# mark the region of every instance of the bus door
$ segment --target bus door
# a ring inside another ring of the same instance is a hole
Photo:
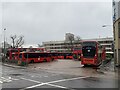
[[[68,54],[64,53],[63,55],[65,60],[66,59],[66,55]]]
[[[102,61],[102,48],[99,44],[98,49],[98,63],[99,65]]]
[[[77,59],[77,53],[74,53],[73,55],[73,59]]]

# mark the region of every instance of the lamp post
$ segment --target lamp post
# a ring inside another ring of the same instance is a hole
[[[3,59],[3,63],[5,60],[5,32],[6,28],[4,28],[4,52]]]
[[[114,33],[115,35],[114,31],[114,27],[113,30],[113,39],[114,39],[113,43],[112,48],[114,47],[114,51],[113,49],[114,55],[113,53],[114,57],[114,69],[115,71],[116,62],[115,58],[116,60],[115,56],[115,38]],[[105,25],[101,26],[104,27],[104,28],[109,26],[112,27],[110,26],[115,27],[113,25]]]

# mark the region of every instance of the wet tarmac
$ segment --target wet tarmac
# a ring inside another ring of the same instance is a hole
[[[61,88],[68,89],[85,88],[118,88],[118,73],[113,71],[111,64],[108,64],[107,68],[110,66],[110,68],[106,70],[106,69],[103,69],[103,67],[99,69],[96,69],[92,67],[83,67],[80,63],[80,61],[64,60],[59,60],[55,61],[47,63],[37,63],[31,64],[25,69],[12,68],[10,67],[2,66],[2,76],[5,80],[0,79],[2,83],[2,88],[17,88],[25,90],[29,89],[38,88]],[[7,82],[8,81],[10,82]]]

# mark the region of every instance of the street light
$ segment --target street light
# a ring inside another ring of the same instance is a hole
[[[104,27],[110,26],[111,27],[112,26],[113,30],[113,36],[114,42],[112,44],[112,48],[114,48],[113,52],[114,50],[114,52],[113,56],[114,54],[114,59],[115,59],[115,44],[114,46],[115,42],[115,35],[114,34],[115,34],[114,30],[113,25],[106,25],[101,26]],[[114,60],[114,70],[115,70],[116,61]]]
[[[5,61],[5,32],[6,28],[4,28],[4,50],[3,61]]]

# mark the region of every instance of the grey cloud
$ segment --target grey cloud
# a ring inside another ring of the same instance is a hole
[[[107,3],[101,2],[103,3],[92,2],[88,3],[76,2],[67,3],[69,2],[36,2],[38,3],[32,2],[20,2],[14,3],[16,2],[9,3],[7,2],[2,4],[3,6],[3,14],[2,12],[3,18],[3,26],[7,28],[7,35],[10,36],[11,34],[15,34],[19,35],[22,34],[25,36],[25,40],[27,44],[35,44],[40,43],[44,41],[55,40],[63,40],[64,38],[64,34],[67,32],[71,32],[75,34],[75,35],[79,35],[83,38],[93,38],[101,36],[101,37],[112,36],[112,32],[111,27],[103,28],[102,27],[103,24],[111,24],[112,22],[112,10],[111,3]]]

